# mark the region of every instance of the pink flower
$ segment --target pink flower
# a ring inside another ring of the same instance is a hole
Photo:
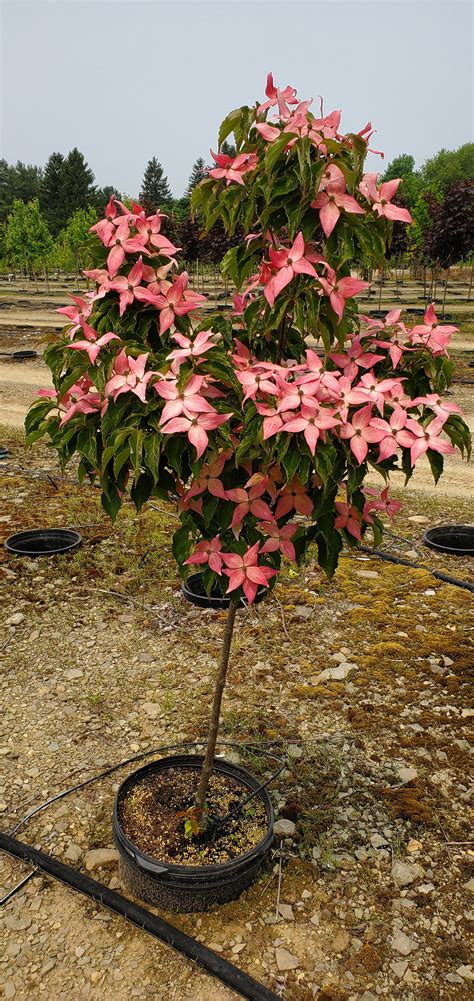
[[[293,543],[290,541],[299,527],[289,523],[281,528],[274,521],[265,521],[256,525],[257,530],[268,537],[267,540],[260,549],[260,553],[279,551],[291,561],[296,562],[296,556]]]
[[[160,320],[160,332],[162,336],[173,324],[175,315],[179,316],[184,315],[198,308],[199,304],[205,300],[205,296],[198,294],[187,289],[189,278],[187,272],[183,272],[173,283],[166,283],[162,294],[156,295],[144,288],[140,289],[140,293],[135,295],[142,301],[150,303],[161,311]]]
[[[221,425],[227,422],[233,415],[232,413],[223,414],[213,413],[206,413],[196,415],[191,418],[182,416],[171,419],[168,423],[161,428],[161,433],[166,434],[181,433],[186,432],[189,441],[196,448],[197,458],[199,459],[205,450],[208,444],[208,436],[206,432],[210,430],[214,430]]]
[[[256,366],[253,368],[248,368],[244,371],[236,372],[237,379],[241,384],[245,391],[243,402],[250,398],[255,399],[259,392],[273,395],[276,394],[276,387],[274,383],[265,371]]]
[[[341,209],[349,213],[356,214],[365,214],[364,210],[353,197],[346,193],[345,186],[345,181],[343,177],[341,179],[337,179],[326,185],[325,190],[319,192],[315,200],[311,203],[311,207],[319,210],[320,222],[326,237],[330,236],[340,216]]]
[[[430,304],[425,313],[423,324],[414,326],[409,335],[409,339],[413,345],[422,344],[430,349],[434,355],[439,354],[446,353],[445,349],[453,333],[458,331],[459,328],[453,325],[439,325],[435,312],[434,304]]]
[[[96,341],[84,340],[77,341],[66,346],[70,349],[77,350],[83,350],[87,352],[91,364],[94,364],[102,348],[114,339],[121,340],[116,334],[110,332],[99,337]]]
[[[64,411],[60,424],[61,427],[73,417],[78,414],[87,414],[95,412],[100,409],[104,412],[107,405],[103,406],[100,394],[94,386],[88,376],[84,373],[78,380],[64,395],[57,400],[57,405],[60,411]],[[56,396],[55,392],[47,390],[44,394],[49,396],[51,393]]]
[[[186,495],[189,500],[207,490],[211,495],[227,500],[227,494],[220,478],[226,463],[232,454],[232,451],[225,451],[212,457],[201,469],[198,480],[193,483]]]
[[[207,563],[210,569],[219,575],[222,574],[223,561],[222,554],[222,545],[219,535],[210,540],[202,540],[196,547],[194,554],[184,561],[184,565],[202,564]]]
[[[187,358],[191,359],[198,358],[217,345],[214,340],[215,334],[211,331],[202,331],[192,340],[185,336],[178,333],[173,334],[173,338],[181,347],[172,351],[167,357],[167,360],[177,360],[180,364]]]
[[[379,217],[383,216],[390,220],[396,220],[408,223],[412,223],[412,218],[410,213],[407,209],[397,206],[391,204],[391,200],[395,195],[401,182],[400,178],[385,182],[378,189],[376,184],[377,174],[370,173],[364,175],[358,188],[371,204],[373,210]]]
[[[81,322],[88,319],[92,311],[94,298],[93,294],[86,294],[85,298],[70,294],[70,297],[75,304],[59,308],[56,311],[61,314],[65,315],[71,322],[74,326],[68,330],[71,337],[79,329]]]
[[[125,260],[126,253],[143,253],[150,256],[149,251],[145,249],[146,236],[140,236],[130,237],[129,224],[125,219],[113,232],[105,244],[109,249],[109,253],[107,259],[107,265],[110,277],[114,277]]]
[[[442,454],[451,454],[455,452],[455,449],[450,442],[439,437],[446,419],[445,417],[436,417],[428,425],[424,426],[414,419],[409,418],[406,423],[406,443],[410,448],[411,462],[412,466],[416,464],[417,459],[429,449]]]
[[[278,270],[265,287],[264,294],[271,308],[277,296],[292,280],[296,274],[306,274],[316,278],[317,274],[313,266],[305,257],[305,244],[302,232],[297,235],[291,248],[277,251],[270,249],[269,254],[272,266]]]
[[[211,154],[218,166],[209,171],[209,176],[215,179],[225,179],[227,185],[234,181],[244,186],[243,176],[247,173],[254,170],[257,165],[257,157],[255,153],[243,153],[233,158],[225,154],[216,154],[211,150]]]
[[[145,243],[149,246],[157,249],[161,256],[172,257],[181,248],[177,248],[165,237],[160,233],[162,215],[157,213],[148,217],[137,218],[135,222],[136,228],[139,234],[145,238]]]
[[[371,425],[384,433],[384,437],[380,440],[378,462],[382,461],[390,457],[396,453],[399,447],[406,446],[407,440],[406,432],[403,431],[406,425],[408,416],[405,410],[401,406],[396,406],[392,413],[389,421],[377,417],[373,418]]]
[[[461,408],[456,404],[442,399],[438,393],[432,393],[422,397],[417,397],[411,401],[412,406],[424,405],[433,411],[438,417],[443,417],[445,421],[449,415],[455,413],[462,414]]]
[[[363,514],[365,521],[369,520],[367,516],[373,511],[378,510],[384,512],[392,519],[402,507],[402,503],[394,499],[389,499],[388,494],[389,488],[387,485],[381,492],[380,499],[368,500],[365,504]],[[364,494],[375,498],[378,496],[377,491],[371,488],[365,488]]]
[[[229,578],[228,593],[242,586],[247,599],[250,604],[254,601],[257,592],[258,586],[268,587],[270,578],[275,576],[277,571],[268,567],[258,565],[259,544],[258,542],[249,548],[243,557],[237,553],[223,553],[222,558],[228,568],[224,572]]]
[[[333,415],[333,411],[325,410],[322,407],[315,410],[306,406],[302,406],[300,414],[295,416],[285,423],[282,430],[291,433],[303,432],[305,439],[312,454],[314,455],[319,437],[321,436],[320,432],[336,426],[340,423]]]
[[[105,386],[105,396],[112,396],[114,402],[122,393],[133,392],[144,404],[146,400],[146,390],[148,382],[156,373],[152,371],[145,372],[145,369],[148,353],[140,354],[136,359],[126,354],[124,348],[115,358],[114,373]]]
[[[231,501],[236,504],[231,524],[232,529],[237,539],[239,537],[244,518],[249,514],[261,519],[273,519],[273,514],[267,503],[260,499],[266,488],[265,477],[252,484],[249,490],[242,488],[236,488],[227,490],[227,498]]]
[[[171,269],[178,266],[177,261],[172,259],[165,264],[157,268],[152,267],[144,264],[142,268],[143,274],[143,280],[148,284],[148,291],[156,295],[163,293],[168,287],[164,282]]]
[[[344,529],[354,537],[360,541],[361,539],[361,528],[360,513],[351,503],[335,501],[335,507],[338,513],[334,523],[335,529]]]
[[[388,394],[392,392],[395,387],[401,387],[402,380],[393,378],[391,379],[378,380],[373,371],[363,374],[356,387],[365,393],[365,399],[375,404],[380,413],[383,414],[386,398]]]
[[[338,280],[335,273],[332,268],[328,268],[327,274],[327,278],[319,277],[319,281],[322,287],[320,295],[324,293],[329,297],[330,303],[340,323],[345,307],[345,301],[350,298],[356,295],[364,289],[368,287],[369,283],[361,280],[350,277],[344,277]]]
[[[349,439],[350,448],[359,464],[365,460],[368,450],[369,444],[380,442],[385,436],[384,431],[372,424],[372,407],[369,405],[353,413],[352,421],[342,425],[340,432],[341,439]]]
[[[183,388],[179,389],[177,380],[172,381],[164,379],[155,383],[153,387],[158,394],[167,401],[160,417],[160,425],[167,421],[184,413],[188,417],[195,413],[215,413],[214,409],[200,393],[205,381],[204,377],[192,376]]]
[[[117,276],[108,283],[108,287],[113,290],[120,292],[119,301],[119,311],[121,317],[127,306],[133,302],[136,297],[136,290],[141,284],[143,273],[142,255],[131,269],[128,276]]]
[[[344,421],[346,422],[349,406],[361,404],[366,402],[366,394],[359,388],[354,388],[351,379],[345,376],[341,378],[336,378],[336,373],[325,373],[322,381],[325,388],[329,391],[331,400]]]
[[[281,135],[281,130],[275,126],[270,125],[270,124],[266,122],[264,123],[257,123],[255,127],[261,136],[268,142],[272,142],[276,139]]]
[[[313,509],[313,503],[300,482],[297,477],[294,477],[291,482],[284,487],[280,493],[280,495],[275,513],[275,517],[277,520],[294,510],[303,515],[311,516]]]
[[[288,85],[284,90],[280,90],[274,85],[272,72],[267,73],[267,79],[265,91],[268,101],[258,107],[257,112],[260,114],[282,101],[287,105],[290,104],[294,105],[298,103],[295,88]]]

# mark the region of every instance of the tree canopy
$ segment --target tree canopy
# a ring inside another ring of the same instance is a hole
[[[166,176],[163,167],[156,157],[152,157],[148,162],[144,172],[139,199],[145,208],[147,213],[151,213],[156,212],[161,209],[170,209],[173,199],[172,193]]]

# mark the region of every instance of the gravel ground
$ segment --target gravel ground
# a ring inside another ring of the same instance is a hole
[[[288,836],[276,840],[274,854],[260,881],[235,902],[203,915],[175,915],[170,919],[290,1001],[371,1001],[380,997],[417,1001],[466,999],[473,974],[468,951],[468,932],[473,920],[472,843],[469,832],[469,670],[472,665],[471,594],[434,580],[429,574],[347,554],[332,584],[325,581],[311,558],[297,575],[289,569],[269,599],[253,610],[240,612],[223,712],[222,740],[262,745],[253,753],[233,751],[255,772],[266,775],[270,761],[259,753],[264,749],[287,755],[289,765],[273,788],[274,802]],[[147,508],[139,519],[126,507],[113,528],[101,511],[96,491],[59,479],[53,458],[42,445],[25,454],[18,433],[4,428],[1,439],[14,452],[1,480],[0,540],[15,530],[40,524],[81,526],[85,545],[71,557],[35,561],[0,558],[2,679],[0,693],[0,805],[2,830],[10,830],[31,807],[62,789],[132,755],[164,744],[203,739],[224,617],[185,604],[169,552],[172,514]],[[0,992],[19,1001],[36,998],[103,1001],[154,998],[160,1001],[231,1001],[234,994],[125,922],[47,878],[36,877],[5,906],[0,917]],[[130,765],[51,806],[23,827],[22,838],[115,888],[121,888],[110,823],[114,792]],[[407,491],[390,550],[467,579],[472,573],[472,560],[425,553],[420,540],[426,524],[470,520],[469,500]],[[26,874],[25,865],[2,859],[0,896]],[[40,469],[55,480],[27,474]]]

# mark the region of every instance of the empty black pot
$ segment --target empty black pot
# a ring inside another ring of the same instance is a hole
[[[190,602],[199,607],[210,608],[217,610],[224,610],[229,608],[231,599],[230,595],[222,595],[216,584],[211,590],[211,595],[208,596],[203,583],[203,576],[200,571],[189,576],[186,581],[182,583],[182,591],[186,599]],[[268,592],[268,588],[262,586],[258,589],[253,604],[261,602]],[[247,606],[247,600],[242,596],[239,600],[240,607]]]
[[[423,540],[428,547],[436,551],[466,556],[474,556],[474,526],[464,525],[450,525],[436,527],[428,530],[424,533]]]
[[[19,556],[37,557],[58,555],[78,549],[82,541],[81,535],[76,531],[68,529],[54,528],[45,529],[33,529],[17,533],[9,537],[4,544],[6,550],[11,554]]]
[[[121,807],[124,796],[149,774],[171,768],[189,768],[197,771],[202,767],[203,757],[196,755],[175,755],[148,764],[134,772],[121,784],[116,796],[113,817],[113,836],[120,858],[120,869],[123,883],[135,896],[148,903],[167,910],[177,912],[205,911],[214,905],[236,899],[258,876],[272,846],[274,817],[272,805],[266,790],[261,789],[257,796],[264,805],[267,818],[267,831],[261,842],[241,856],[229,862],[200,866],[175,865],[152,858],[136,847],[125,834],[120,823]],[[260,782],[244,769],[222,759],[215,759],[214,772],[235,778],[242,786],[245,794],[259,789]]]

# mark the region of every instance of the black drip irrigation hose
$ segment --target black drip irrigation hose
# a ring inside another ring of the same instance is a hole
[[[102,884],[51,856],[6,834],[0,833],[0,849],[15,858],[20,859],[33,865],[39,870],[81,893],[117,914],[195,963],[209,974],[249,1001],[282,1001],[278,995],[229,962],[169,923]]]
[[[474,584],[448,575],[430,568],[424,565],[395,556],[386,552],[363,545],[359,545],[356,550],[381,559],[407,567],[424,570],[435,578],[449,584],[468,590],[474,594]]]

